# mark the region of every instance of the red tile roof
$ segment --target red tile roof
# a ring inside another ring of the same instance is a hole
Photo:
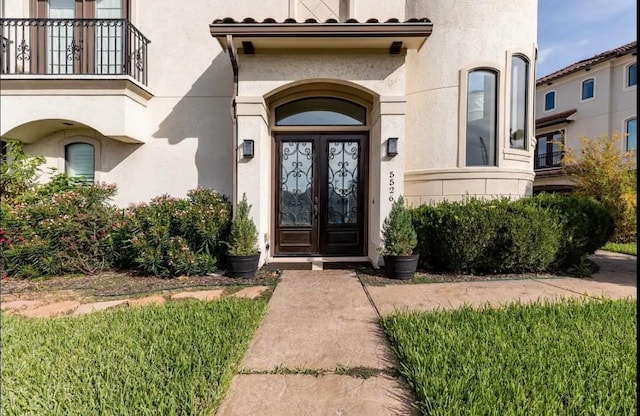
[[[398,24],[399,23],[432,23],[428,18],[412,18],[408,19],[403,22],[396,18],[390,18],[381,23],[378,19],[372,18],[360,23],[357,19],[352,18],[340,23],[337,19],[328,19],[324,22],[320,22],[312,18],[299,22],[292,18],[287,18],[282,22],[278,22],[272,18],[267,18],[260,22],[251,17],[247,17],[241,20],[236,20],[230,17],[227,17],[222,19],[215,19],[212,23],[213,25],[222,24],[280,24],[284,23],[289,24],[313,23],[318,24],[326,23],[333,24],[347,23],[352,24],[365,23],[369,24],[376,23]]]
[[[582,60],[552,73],[541,78],[536,81],[537,86],[557,79],[605,61],[627,55],[632,53],[636,53],[637,49],[637,41],[632,42],[619,47],[596,55],[590,58]]]
[[[570,110],[556,113],[551,115],[540,118],[535,120],[536,128],[548,127],[553,125],[558,124],[569,121],[570,116],[577,112],[576,108]]]

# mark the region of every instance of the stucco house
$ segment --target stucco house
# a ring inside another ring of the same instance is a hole
[[[563,144],[577,152],[580,148],[580,137],[594,138],[598,136],[619,134],[625,136],[620,142],[620,152],[636,151],[637,81],[637,42],[635,41],[580,61],[540,78],[536,82],[536,129],[535,172],[534,191],[568,191],[576,184],[571,177],[564,173],[562,168]]]
[[[21,140],[29,153],[46,156],[47,165],[66,173],[118,185],[117,205],[124,206],[166,193],[179,197],[198,186],[216,189],[237,200],[246,194],[259,232],[262,261],[284,260],[311,261],[335,258],[378,262],[381,227],[394,199],[403,194],[411,205],[461,199],[467,195],[519,197],[532,194],[534,177],[534,122],[533,117],[537,24],[537,0],[468,0],[234,0],[194,0],[179,10],[175,2],[164,0],[2,0],[1,138]]]

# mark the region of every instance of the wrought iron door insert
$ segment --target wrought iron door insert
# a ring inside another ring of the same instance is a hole
[[[276,137],[277,150],[276,243],[276,255],[314,255],[351,256],[364,254],[365,216],[364,201],[366,172],[365,167],[366,142],[364,134],[281,134]]]

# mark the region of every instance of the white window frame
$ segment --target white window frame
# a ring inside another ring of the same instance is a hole
[[[99,183],[101,180],[101,140],[81,134],[76,134],[78,135],[69,136],[60,141],[58,145],[59,147],[58,166],[57,173],[66,173],[66,157],[65,150],[67,145],[75,143],[83,143],[93,145],[94,149],[94,183]]]
[[[557,95],[558,95],[556,90],[549,90],[544,93],[542,107],[543,105],[543,113],[548,113],[556,110],[557,106]],[[552,93],[554,94],[554,98],[553,107],[550,109],[546,109],[546,99],[547,95]]]
[[[623,71],[624,71],[623,76],[623,91],[626,91],[635,90],[637,86],[637,62],[631,62],[624,66]],[[636,65],[636,84],[634,85],[628,85],[629,83],[629,71],[630,67]]]
[[[503,114],[505,103],[505,84],[504,68],[494,62],[478,62],[477,64],[461,69],[459,73],[459,102],[458,149],[458,167],[473,169],[494,169],[500,167],[503,159],[502,154],[504,150],[504,119]],[[466,151],[467,111],[468,99],[467,94],[469,73],[478,70],[486,70],[495,72],[496,76],[496,132],[495,151],[495,165],[467,166],[466,161]]]
[[[582,80],[580,84],[579,98],[579,102],[582,103],[593,101],[596,97],[596,93],[597,83],[596,78],[592,76]],[[593,94],[592,96],[587,98],[583,98],[583,94],[584,84],[592,79],[593,81]]]
[[[504,158],[513,160],[528,161],[530,160],[533,148],[535,148],[534,143],[535,130],[533,121],[534,117],[535,94],[535,85],[534,60],[524,51],[519,49],[507,50],[506,58],[504,90],[504,102],[508,109],[509,116],[505,121],[503,152]],[[511,148],[510,142],[509,131],[511,120],[511,95],[512,61],[514,57],[519,57],[524,59],[528,62],[526,109],[526,126],[525,149]]]
[[[637,152],[637,117],[634,115],[623,120],[622,125],[622,130],[624,133],[624,139],[622,145],[622,151],[625,152],[629,152],[629,150],[627,150],[628,136],[627,137],[628,131],[628,123],[632,120],[636,120],[636,149],[631,151]]]

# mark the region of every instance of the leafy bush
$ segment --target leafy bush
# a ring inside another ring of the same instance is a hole
[[[462,273],[495,273],[537,271],[545,270],[552,262],[559,246],[559,230],[557,222],[548,210],[526,204],[520,201],[511,201],[507,199],[489,201],[472,198],[463,202],[444,202],[434,206],[423,205],[412,210],[412,219],[418,235],[418,251],[421,255],[422,265],[441,270]]]
[[[237,211],[232,220],[231,229],[230,240],[227,244],[228,248],[227,254],[234,256],[246,256],[258,253],[257,242],[258,235],[255,224],[249,216],[251,205],[247,204],[246,194],[243,194],[243,199],[237,204]]]
[[[405,256],[412,255],[417,243],[417,236],[413,226],[410,211],[405,207],[403,197],[401,196],[393,204],[390,212],[383,224],[382,235],[382,254],[392,256]]]
[[[631,242],[636,240],[637,226],[637,210],[636,199],[637,189],[635,152],[620,153],[622,136],[614,133],[611,137],[605,135],[594,138],[580,137],[581,145],[579,153],[570,147],[565,147],[565,170],[578,181],[574,193],[584,197],[590,197],[601,203],[611,215],[615,226],[615,231],[611,241],[618,242]]]
[[[92,274],[112,267],[116,255],[110,232],[118,211],[106,202],[116,193],[116,185],[98,184],[91,185],[73,185],[63,192],[57,193],[50,193],[48,188],[42,187],[21,196],[13,206],[3,201],[1,227],[2,259],[7,275],[29,278],[45,275],[58,275],[72,273],[81,273]]]
[[[9,139],[6,143],[7,154],[0,161],[0,193],[4,203],[12,203],[23,194],[29,191],[33,188],[40,173],[40,166],[45,163],[44,157],[30,157],[23,151],[21,142]]]
[[[522,202],[551,210],[554,217],[558,220],[560,228],[560,246],[553,261],[556,267],[565,268],[582,265],[587,256],[606,244],[614,233],[614,224],[612,216],[602,204],[590,198],[576,195],[564,195],[543,193]]]
[[[179,199],[164,195],[153,199],[150,204],[141,203],[124,210],[119,221],[114,224],[114,239],[119,255],[116,261],[118,267],[141,269],[144,273],[165,277],[184,275],[199,275],[215,271],[217,262],[223,253],[222,241],[226,240],[229,231],[230,213],[230,206],[227,198],[215,191],[199,188],[189,191],[187,199]]]

